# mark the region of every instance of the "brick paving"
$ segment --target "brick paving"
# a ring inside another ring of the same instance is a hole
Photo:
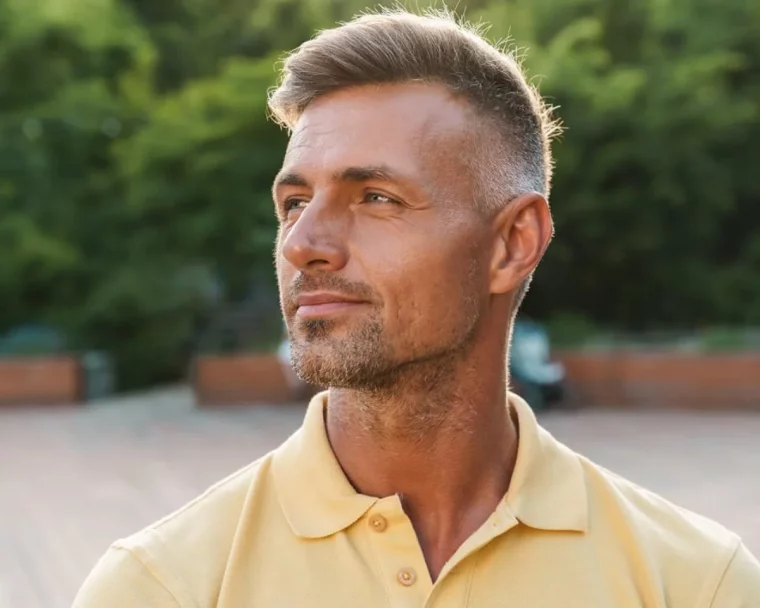
[[[300,424],[304,406],[259,407],[211,410],[195,410],[189,391],[177,389],[80,408],[0,409],[0,608],[68,608],[81,581],[111,541],[143,527],[193,498],[214,482],[276,446]],[[564,442],[594,460],[680,504],[718,520],[742,535],[752,551],[760,555],[760,415],[743,414],[635,413],[586,411],[543,414],[543,424]]]

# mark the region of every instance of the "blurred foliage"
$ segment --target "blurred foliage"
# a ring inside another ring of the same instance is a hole
[[[558,5],[547,0],[499,3],[482,15],[495,24],[491,32],[498,36],[511,32],[516,41],[531,48],[527,63],[531,73],[541,77],[542,91],[561,107],[559,113],[569,130],[555,148],[557,163],[553,196],[557,238],[537,276],[526,307],[533,315],[546,317],[559,308],[588,315],[597,322],[629,330],[671,326],[691,327],[707,323],[743,324],[760,322],[760,260],[755,228],[760,222],[760,189],[751,169],[760,165],[760,3],[745,0],[724,5],[707,0],[647,0],[636,3],[613,0],[576,0]]]
[[[108,350],[116,359],[122,388],[173,379],[184,371],[193,338],[212,313],[216,296],[224,303],[244,300],[258,284],[272,288],[271,252],[275,226],[268,189],[285,147],[285,134],[266,120],[266,90],[276,82],[275,59],[319,29],[348,18],[367,5],[356,0],[201,0],[0,0],[0,333],[23,323],[48,323],[65,331],[73,348]],[[723,4],[708,0],[565,0],[482,0],[467,3],[467,17],[492,23],[491,37],[511,36],[518,48],[528,47],[526,65],[559,111],[568,131],[555,146],[557,165],[552,196],[557,234],[524,305],[526,313],[541,320],[560,314],[553,327],[570,341],[591,331],[584,315],[598,326],[625,330],[760,323],[760,241],[753,232],[760,223],[760,183],[752,175],[760,163],[760,2],[745,0]]]
[[[551,341],[552,347],[561,349],[582,346],[586,344],[593,339],[598,337],[600,333],[599,329],[586,315],[570,312],[559,312],[553,313],[546,324],[546,329]]]

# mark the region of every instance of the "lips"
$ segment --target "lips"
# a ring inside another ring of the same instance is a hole
[[[361,303],[363,300],[349,296],[341,294],[329,292],[313,292],[299,295],[296,299],[296,304],[298,307],[307,306],[312,306],[336,303]]]
[[[367,303],[366,301],[344,294],[328,292],[314,292],[299,295],[296,299],[296,303],[297,309],[296,313],[298,317],[306,319],[322,318],[346,311]]]

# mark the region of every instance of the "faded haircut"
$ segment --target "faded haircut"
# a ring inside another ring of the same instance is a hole
[[[269,93],[269,109],[274,120],[292,131],[299,118],[312,101],[330,93],[356,86],[412,82],[425,82],[442,85],[455,95],[468,101],[481,128],[469,161],[475,184],[474,200],[487,212],[497,212],[515,197],[528,192],[537,192],[548,198],[552,174],[551,139],[561,131],[536,88],[529,83],[515,54],[504,44],[492,45],[483,38],[483,29],[464,22],[445,10],[430,11],[418,16],[400,9],[382,9],[375,13],[365,13],[335,28],[324,30],[292,52],[284,61],[279,85]],[[530,281],[526,280],[515,296],[515,310],[524,296]]]

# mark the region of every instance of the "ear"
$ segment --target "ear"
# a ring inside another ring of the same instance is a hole
[[[492,294],[502,294],[514,291],[534,270],[543,256],[553,236],[553,224],[547,200],[539,193],[528,193],[511,201],[494,217],[494,246],[490,269],[490,290]]]

